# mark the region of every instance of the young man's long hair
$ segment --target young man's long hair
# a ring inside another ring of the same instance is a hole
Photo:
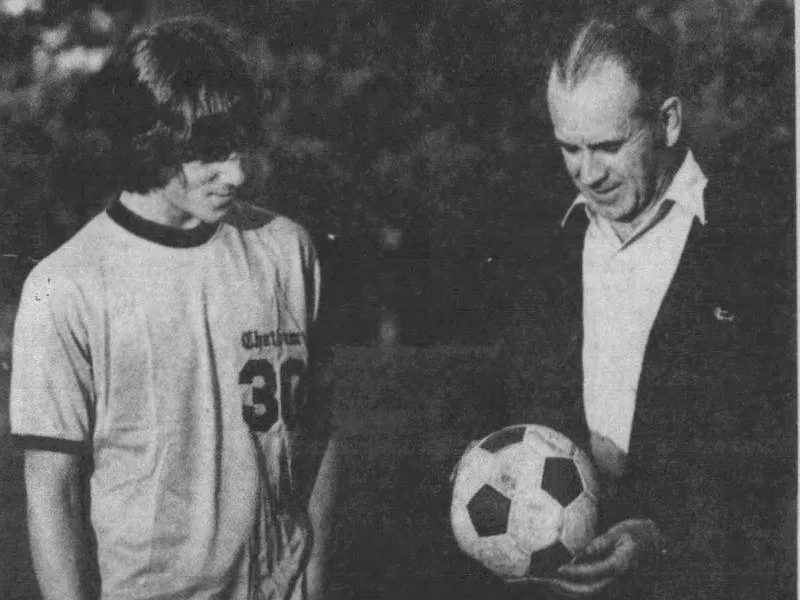
[[[260,98],[259,91],[242,57],[233,47],[225,31],[203,19],[182,18],[164,21],[132,35],[118,54],[104,69],[95,99],[99,104],[101,120],[111,139],[116,178],[120,188],[131,192],[146,193],[164,186],[178,171],[181,164],[195,160],[208,162],[224,159],[232,153],[259,143],[261,139]]]

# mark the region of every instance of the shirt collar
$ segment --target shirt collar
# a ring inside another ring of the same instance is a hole
[[[659,204],[666,199],[672,200],[676,206],[695,217],[704,225],[706,224],[705,207],[703,197],[703,193],[708,181],[694,157],[692,151],[688,150],[683,162],[673,178],[668,188],[660,200]],[[577,206],[583,205],[590,220],[594,219],[595,215],[589,209],[587,199],[583,194],[579,194],[567,210],[561,222],[562,229]]]
[[[211,239],[217,230],[217,224],[202,223],[190,229],[182,229],[163,225],[143,218],[126,207],[118,197],[109,206],[106,211],[109,217],[118,225],[137,236],[160,245],[178,248],[190,248],[202,245]]]

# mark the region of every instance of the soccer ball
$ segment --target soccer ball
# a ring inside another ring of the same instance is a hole
[[[594,538],[597,519],[598,482],[594,469],[587,455],[565,436],[547,427],[536,425],[513,425],[492,433],[468,449],[460,459],[454,479],[450,516],[453,533],[461,550],[503,579],[514,580],[552,577],[558,567],[568,562]]]

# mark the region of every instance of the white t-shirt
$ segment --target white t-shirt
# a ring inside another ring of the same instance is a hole
[[[259,589],[265,598],[290,598],[299,575],[307,533],[286,510],[291,486],[291,441],[286,423],[305,400],[303,378],[308,360],[308,335],[317,311],[319,268],[308,233],[291,220],[241,204],[217,227],[172,240],[164,231],[140,231],[143,222],[117,202],[36,267],[24,285],[15,330],[11,398],[12,433],[29,447],[91,453],[95,465],[91,480],[91,521],[97,539],[103,598],[126,599],[182,598],[251,600]]]
[[[676,271],[694,220],[706,221],[702,194],[708,181],[689,151],[684,161],[663,196],[653,208],[650,216],[624,244],[620,241],[606,220],[591,213],[583,250],[583,340],[584,406],[594,456],[600,468],[616,476],[623,475],[630,442],[637,393],[647,342],[657,314]],[[580,196],[576,203],[586,202]]]

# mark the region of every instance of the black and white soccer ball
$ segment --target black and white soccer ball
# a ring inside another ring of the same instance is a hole
[[[552,577],[559,566],[568,562],[594,538],[597,521],[598,479],[589,457],[564,435],[548,427],[537,425],[513,425],[490,434],[468,449],[460,459],[454,479],[450,514],[453,533],[461,550],[504,580],[518,580]]]

